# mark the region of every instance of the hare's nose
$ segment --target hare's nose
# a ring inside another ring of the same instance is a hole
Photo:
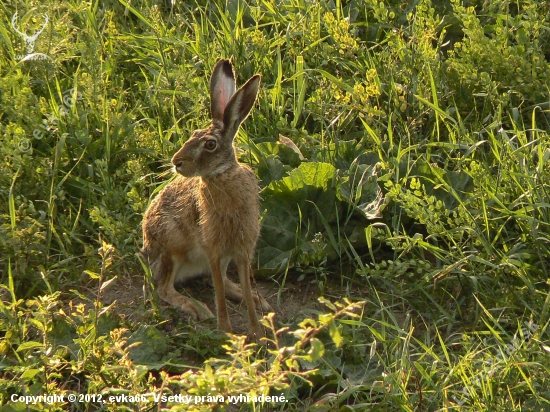
[[[179,153],[177,153],[172,157],[171,162],[176,168],[178,168],[182,166],[184,162],[183,156],[179,155]]]

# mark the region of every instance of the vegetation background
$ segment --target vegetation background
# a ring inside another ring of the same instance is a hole
[[[550,410],[549,278],[550,86],[550,3],[534,0],[411,1],[383,0],[318,1],[312,0],[107,0],[103,1],[17,0],[0,3],[0,384],[1,410],[301,410],[321,411]],[[253,166],[262,184],[262,239],[258,246],[256,278],[275,286],[274,300],[283,302],[289,284],[310,285],[323,304],[289,318],[268,316],[264,319],[271,345],[247,344],[242,336],[226,337],[210,325],[191,325],[157,302],[148,273],[136,256],[142,215],[149,201],[169,179],[168,160],[193,131],[208,124],[208,80],[213,66],[220,57],[232,57],[241,83],[255,73],[263,74],[259,101],[236,139],[241,160]],[[141,296],[126,313],[117,301],[106,303],[105,294],[123,294],[132,275],[145,279]],[[284,402],[230,402],[229,395],[284,395]],[[63,394],[64,401],[25,405],[17,396]],[[189,403],[157,399],[161,394],[194,396]],[[129,398],[103,403],[110,395],[144,395],[145,401]]]

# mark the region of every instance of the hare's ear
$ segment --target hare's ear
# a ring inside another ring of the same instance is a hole
[[[234,137],[240,125],[248,116],[255,102],[259,88],[261,76],[257,73],[245,83],[233,96],[228,103],[223,116],[223,120],[225,135],[232,138]]]
[[[231,98],[235,93],[236,86],[235,83],[235,78],[231,62],[225,58],[217,62],[214,68],[210,83],[211,112],[212,116],[212,122],[223,128],[223,118],[225,110]]]

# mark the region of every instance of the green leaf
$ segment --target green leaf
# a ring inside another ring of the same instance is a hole
[[[329,300],[321,296],[318,299],[318,301],[326,306],[330,309],[335,312],[337,311],[337,307]]]
[[[319,162],[308,162],[302,164],[291,172],[289,176],[277,181],[271,183],[267,189],[276,192],[288,195],[293,194],[297,200],[301,200],[307,197],[311,190],[328,188],[336,170],[331,164]],[[299,191],[304,189],[304,193]]]
[[[133,333],[128,340],[128,345],[132,346],[130,350],[130,358],[137,364],[142,364],[147,365],[154,364],[161,360],[168,351],[169,349],[168,338],[153,326],[145,326],[141,325],[136,332]]]
[[[267,186],[273,181],[282,179],[289,168],[297,168],[301,162],[300,155],[291,148],[279,142],[263,142],[253,145],[249,145],[256,162],[258,163],[257,170],[258,175],[261,181],[261,186]]]
[[[325,352],[323,343],[318,339],[316,338],[312,338],[310,342],[311,347],[309,351],[308,352],[309,357],[310,357],[309,361],[311,362],[315,362],[323,356]]]
[[[329,325],[329,333],[336,347],[340,347],[341,346],[343,342],[343,338],[340,332],[340,329],[335,322],[331,322]]]
[[[325,70],[317,69],[316,71],[320,73],[323,76],[331,81],[339,87],[349,93],[353,94],[355,92],[354,91],[353,87],[344,82],[343,80],[339,79]]]
[[[335,203],[337,199],[334,182],[336,170],[331,164],[319,162],[303,162],[287,176],[270,184],[262,191],[263,206],[268,210],[262,222],[262,233],[258,247],[260,266],[268,270],[277,270],[285,266],[292,256],[294,250],[301,247],[307,240],[309,236],[324,230],[319,214],[320,212],[329,223],[335,221]]]
[[[93,279],[98,279],[102,276],[101,275],[92,271],[88,270],[84,270],[84,274],[85,273],[88,275]]]
[[[18,352],[26,350],[36,349],[39,348],[43,348],[43,344],[39,342],[33,341],[28,341],[26,342],[25,342],[20,345],[19,346],[16,351]]]
[[[31,381],[37,374],[41,372],[41,369],[28,369],[24,371],[21,376],[21,379],[27,382]]]

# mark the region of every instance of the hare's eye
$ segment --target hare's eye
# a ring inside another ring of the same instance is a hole
[[[217,146],[217,144],[216,140],[212,139],[210,139],[205,142],[204,146],[206,150],[211,151],[215,150]]]

